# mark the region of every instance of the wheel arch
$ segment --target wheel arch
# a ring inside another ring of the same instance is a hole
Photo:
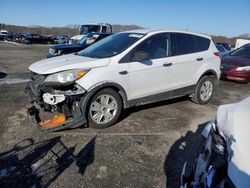
[[[197,85],[198,83],[203,77],[208,76],[215,76],[216,80],[218,80],[218,76],[216,72],[217,71],[215,71],[211,69],[207,70],[204,72],[203,73],[199,78],[197,81]]]
[[[85,114],[90,100],[95,94],[101,90],[108,88],[114,89],[120,96],[122,100],[123,104],[123,108],[126,108],[130,106],[128,106],[127,95],[124,88],[120,85],[116,83],[112,82],[104,82],[96,84],[90,88],[85,96],[81,101],[82,107],[82,113]]]

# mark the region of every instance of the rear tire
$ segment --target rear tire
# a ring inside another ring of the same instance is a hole
[[[192,95],[191,101],[195,102],[193,103],[201,104],[201,105],[209,103],[209,102],[212,98],[214,93],[215,83],[215,78],[211,76],[206,76],[202,78],[201,78],[198,83],[196,87],[196,89],[193,96]]]
[[[100,91],[95,94],[90,101],[88,107],[87,114],[89,126],[91,127],[100,129],[108,127],[116,123],[121,113],[123,104],[120,96],[115,90],[108,88]]]

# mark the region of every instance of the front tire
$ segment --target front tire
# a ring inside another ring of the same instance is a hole
[[[210,76],[211,77],[206,76],[201,79],[200,80],[197,85],[196,88],[195,92],[191,99],[194,103],[201,104],[207,104],[211,100],[214,93],[215,82],[215,78]]]
[[[100,91],[95,94],[90,101],[89,106],[88,104],[88,109],[87,114],[88,112],[88,122],[90,127],[97,128],[99,129],[108,127],[116,123],[121,113],[122,109],[122,100],[119,94],[114,90],[112,89],[108,88]]]

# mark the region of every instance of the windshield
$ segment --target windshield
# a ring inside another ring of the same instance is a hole
[[[83,37],[83,38],[78,41],[77,40],[77,44],[83,45],[86,46],[84,45],[89,45],[95,42],[96,40],[100,35],[98,34],[92,34],[94,35],[90,34],[92,35],[87,35]]]
[[[133,33],[117,33],[119,34],[112,35],[102,40],[97,42],[89,47],[79,52],[78,51],[78,55],[90,57],[95,58],[100,58],[111,57],[116,55],[120,53],[126,49],[137,41],[144,36],[143,34]]]
[[[239,56],[247,58],[250,58],[250,46],[244,46],[230,53],[231,56]]]
[[[80,27],[80,35],[82,35],[93,32],[100,32],[100,25],[83,25],[81,26]]]

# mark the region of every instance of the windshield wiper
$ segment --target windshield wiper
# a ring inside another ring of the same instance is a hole
[[[80,52],[75,52],[77,53],[74,53],[74,55],[82,56],[85,57],[89,57],[89,56],[78,53]]]

